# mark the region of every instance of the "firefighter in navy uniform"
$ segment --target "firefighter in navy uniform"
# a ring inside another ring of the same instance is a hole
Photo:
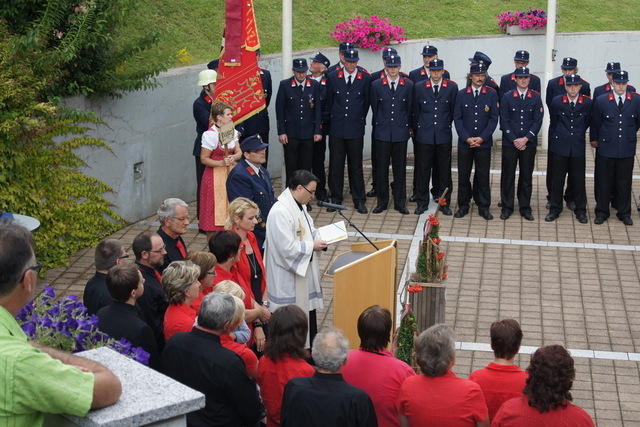
[[[499,107],[497,92],[491,87],[485,85],[486,73],[486,66],[482,64],[475,64],[470,67],[469,79],[472,84],[458,92],[454,110],[454,121],[458,137],[458,208],[454,216],[459,219],[468,214],[470,201],[472,196],[478,208],[479,215],[486,220],[494,219],[489,210],[491,202],[490,177],[491,148],[493,143],[492,136],[498,123]],[[472,167],[475,167],[473,186],[470,181]]]
[[[326,152],[326,140],[329,130],[328,116],[326,109],[326,89],[327,79],[326,70],[330,67],[330,62],[328,58],[319,51],[313,58],[310,58],[310,78],[319,83],[321,111],[322,115],[321,132],[322,138],[318,141],[314,142],[313,149],[313,162],[312,170],[314,174],[318,179],[315,198],[321,201],[328,201],[328,194],[326,188],[325,156]]]
[[[376,197],[377,195],[376,191],[377,171],[377,159],[378,159],[375,135],[375,120],[372,124],[371,141],[371,152],[372,176],[372,189],[367,193],[367,197]],[[387,47],[382,52],[382,56],[383,68],[371,74],[371,83],[373,84],[374,81],[386,76],[386,63],[391,56],[398,56],[397,50],[391,47]],[[404,72],[400,72],[400,77],[409,77]]]
[[[416,197],[417,207],[414,213],[421,214],[428,209],[429,201],[429,182],[432,177],[435,198],[441,197],[445,189],[450,189],[445,197],[447,204],[440,209],[444,215],[451,215],[450,203],[452,189],[451,166],[452,136],[452,128],[453,114],[458,88],[455,82],[443,78],[444,60],[436,59],[430,62],[430,78],[416,83],[414,87],[414,101],[413,116],[415,165],[414,172],[416,179]]]
[[[513,73],[502,75],[500,83],[499,100],[506,93],[516,88],[516,82],[515,73]],[[524,67],[528,67],[530,55],[528,51],[524,50],[517,50],[514,56],[514,60],[515,68]],[[540,79],[536,74],[531,74],[531,82],[529,87],[537,92],[541,93],[541,84]]]
[[[321,139],[321,103],[320,84],[307,76],[308,66],[305,58],[295,58],[292,65],[293,76],[280,82],[276,100],[276,111],[278,134],[279,141],[283,146],[287,182],[294,171],[301,169],[312,170],[313,160],[313,145]]]
[[[407,77],[403,77],[400,72],[401,58],[397,55],[392,55],[387,58],[384,77],[371,82],[370,100],[373,116],[373,135],[377,149],[377,206],[371,211],[375,214],[380,213],[387,209],[389,198],[389,186],[388,171],[391,163],[393,174],[393,189],[394,209],[403,214],[409,213],[406,207],[406,166],[407,144],[409,136],[413,89],[413,82]]]
[[[595,184],[597,191],[597,199],[595,211],[596,217],[593,223],[602,224],[610,215],[611,192],[615,188],[615,206],[617,210],[617,217],[626,225],[634,225],[631,216],[631,196],[632,176],[637,140],[637,132],[640,128],[640,94],[627,92],[628,74],[625,70],[614,73],[612,80],[613,92],[602,95],[593,103],[590,133],[591,145],[596,148],[596,165],[599,172]]]
[[[574,211],[577,220],[581,223],[587,223],[586,208],[585,169],[585,136],[591,120],[591,109],[592,101],[588,96],[579,94],[582,85],[582,81],[579,75],[572,74],[564,77],[567,94],[556,96],[550,105],[549,150],[553,154],[550,166],[553,171],[553,177],[551,188],[549,212],[544,221],[550,222],[558,219],[563,207],[563,195],[565,180],[567,175],[573,184],[575,206]]]
[[[357,44],[352,42],[341,42],[339,46],[339,50],[338,54],[339,56],[339,60],[336,64],[329,66],[326,72],[327,76],[335,71],[339,71],[343,69],[344,65],[344,52],[353,49],[357,49]]]
[[[476,51],[473,57],[469,58],[470,66],[482,63],[487,71],[486,76],[485,82],[484,84],[494,89],[499,95],[500,89],[498,85],[492,77],[488,74],[488,70],[492,62],[488,56],[482,52]],[[467,88],[471,83],[468,77],[467,84]]]
[[[329,112],[330,129],[329,148],[330,154],[329,177],[329,185],[331,201],[337,204],[341,204],[343,199],[344,173],[345,157],[347,161],[349,181],[353,201],[357,212],[363,214],[367,213],[363,173],[363,142],[367,112],[369,107],[370,75],[364,68],[357,66],[359,55],[357,49],[350,49],[344,53],[344,68],[329,74],[327,84],[327,108]],[[331,212],[332,208],[327,209]]]
[[[517,88],[510,92],[505,93],[500,103],[500,124],[502,131],[502,161],[501,184],[501,219],[506,220],[514,212],[514,190],[516,166],[519,165],[519,173],[517,191],[519,210],[521,216],[530,221],[534,219],[530,204],[532,189],[532,180],[537,144],[537,136],[542,124],[544,109],[540,94],[528,88],[530,80],[529,68],[524,67],[515,69]]]
[[[613,91],[612,84],[612,78],[614,73],[621,71],[621,64],[618,62],[608,62],[605,71],[608,82],[602,85],[595,88],[593,92],[593,98],[594,102],[601,94],[609,93]],[[629,84],[627,86],[627,92],[636,92],[635,87]]]

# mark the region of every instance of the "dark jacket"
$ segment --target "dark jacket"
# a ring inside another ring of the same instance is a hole
[[[162,266],[157,269],[161,272],[172,262],[177,261],[184,260],[185,258],[182,254],[178,248],[178,244],[181,244],[186,253],[186,246],[181,236],[175,239],[171,237],[165,232],[164,232],[161,227],[157,230],[157,234],[162,238],[167,253],[164,258],[164,262]]]
[[[414,129],[414,141],[421,144],[451,144],[452,140],[452,123],[456,99],[458,92],[458,86],[454,81],[442,79],[440,83],[437,98],[435,95],[430,78],[421,81],[414,86],[414,107],[413,111]]]
[[[140,312],[142,318],[152,329],[160,350],[163,346],[164,342],[163,325],[164,315],[168,305],[167,299],[163,288],[159,278],[160,273],[153,268],[138,264],[138,268],[145,280],[144,285],[144,294],[137,300],[136,304]]]
[[[194,142],[193,155],[199,158],[201,150],[201,144],[202,134],[209,129],[209,122],[212,100],[203,90],[193,104],[193,114],[196,125],[196,137]]]
[[[612,86],[608,83],[606,83],[595,88],[593,92],[593,96],[592,98],[594,101],[600,96],[606,93],[612,92],[613,91]],[[628,84],[627,87],[627,92],[636,92],[636,90],[634,86]]]
[[[83,295],[83,303],[87,308],[88,314],[96,314],[100,308],[110,305],[113,301],[113,300],[106,286],[106,279],[107,275],[104,273],[96,272],[94,276],[87,282]]]
[[[255,383],[248,377],[244,364],[238,355],[222,347],[218,335],[195,328],[190,332],[177,333],[168,342],[162,354],[162,371],[170,377],[204,394],[206,400],[204,408],[187,414],[187,422],[189,426],[198,427],[223,426],[228,427],[255,426],[264,415],[264,409],[261,403]]]
[[[520,97],[518,90],[515,90],[505,93],[500,104],[500,126],[503,132],[502,143],[503,146],[513,146],[513,141],[518,138],[525,137],[528,139],[527,145],[537,145],[537,136],[542,124],[544,109],[539,92],[528,89],[523,101]]]
[[[499,99],[502,99],[502,96],[506,93],[517,88],[515,72],[510,74],[504,74],[501,78],[499,89]],[[541,82],[539,77],[535,74],[531,74],[529,88],[541,93]]]
[[[566,157],[584,157],[586,141],[585,139],[586,131],[590,126],[592,101],[589,97],[580,94],[575,102],[575,106],[571,107],[568,96],[564,95],[559,95],[552,101],[550,109],[549,146],[549,150],[554,153]]]
[[[337,138],[350,139],[360,138],[364,136],[366,118],[369,106],[370,77],[369,73],[361,67],[357,67],[351,87],[348,89],[343,70],[337,71],[328,75],[327,90],[327,100],[326,104],[329,112],[330,130],[330,135]]]
[[[322,100],[320,84],[309,77],[303,82],[304,90],[300,91],[298,83],[294,77],[280,81],[276,102],[277,129],[278,135],[287,134],[288,137],[300,139],[311,139],[314,134],[321,134],[322,108]]]
[[[409,138],[409,132],[411,119],[413,90],[413,82],[409,79],[405,77],[398,77],[397,86],[394,93],[391,92],[390,83],[386,76],[382,78],[374,81],[371,86],[370,100],[373,116],[373,127],[374,137],[376,140],[388,142],[406,142]]]
[[[423,66],[411,71],[409,74],[409,78],[415,83],[430,78],[428,71],[424,66]],[[442,80],[450,80],[450,73],[445,69],[442,76]]]
[[[548,81],[545,100],[547,107],[550,107],[551,103],[556,96],[566,94],[565,81],[564,76],[559,76]],[[589,96],[591,95],[590,84],[585,80],[581,78],[583,84],[580,90],[579,94]]]
[[[385,68],[377,71],[370,74],[371,79],[371,83],[375,82],[374,81],[386,76]],[[399,72],[400,77],[409,78],[409,76],[405,73],[401,71],[400,74]]]
[[[610,158],[626,158],[635,156],[637,140],[637,132],[640,128],[640,95],[627,92],[622,110],[617,109],[617,96],[613,92],[601,96],[593,102],[590,132],[590,139],[598,142],[597,155]]]
[[[491,148],[493,142],[492,137],[494,131],[498,123],[499,111],[497,92],[493,88],[486,86],[482,86],[479,91],[478,99],[474,100],[474,95],[472,87],[468,87],[459,91],[456,100],[454,111],[454,123],[459,137],[458,144],[461,146],[468,146],[466,140],[471,137],[480,137],[484,140],[479,149]]]

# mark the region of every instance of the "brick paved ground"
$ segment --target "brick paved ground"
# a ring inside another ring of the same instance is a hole
[[[446,321],[456,329],[458,342],[489,343],[488,328],[491,322],[499,318],[512,317],[520,321],[524,332],[524,345],[533,347],[557,342],[573,349],[623,353],[603,353],[600,358],[575,357],[577,373],[573,391],[575,402],[589,411],[600,426],[640,426],[640,370],[640,300],[640,245],[640,220],[634,202],[640,202],[640,177],[633,182],[632,218],[637,225],[627,228],[612,215],[608,222],[599,226],[593,225],[593,178],[587,178],[589,224],[579,224],[566,209],[557,222],[544,223],[546,196],[545,175],[535,175],[532,205],[535,222],[524,221],[516,212],[508,221],[498,220],[499,174],[492,174],[492,212],[497,219],[488,222],[479,217],[475,208],[466,218],[443,217],[441,233],[445,238],[449,272],[447,287]],[[392,210],[379,215],[360,215],[351,210],[346,214],[367,233],[400,234],[398,278],[403,269],[418,220],[416,215],[403,216]],[[42,284],[52,284],[63,293],[81,294],[85,283],[93,274],[93,249],[83,249],[73,256],[68,267],[48,271]],[[492,354],[485,351],[459,350],[454,370],[462,377],[490,362]],[[157,228],[153,217],[117,231],[112,237],[122,239],[128,247],[136,234],[144,230]],[[330,280],[324,279],[325,307],[319,314],[320,323],[328,325],[332,322],[332,292]],[[325,269],[336,254],[346,251],[355,237],[331,247],[321,258],[321,270]],[[185,237],[190,250],[201,250],[207,246],[204,236],[191,229]],[[312,213],[318,226],[339,220],[338,214],[324,212],[315,207]],[[546,152],[539,151],[535,170],[546,171]],[[492,170],[500,170],[500,149],[495,149],[492,162]],[[593,173],[593,153],[588,149],[587,172]],[[522,353],[517,359],[524,368],[528,364],[529,356]],[[575,242],[600,245],[589,247],[571,247]],[[345,187],[345,204],[352,205]],[[370,211],[376,204],[370,198],[367,204]],[[413,170],[409,168],[408,183],[410,187]],[[366,180],[370,179],[370,168],[365,168]],[[190,209],[192,218],[196,215],[192,205]],[[614,360],[621,357],[639,360]],[[458,175],[454,172],[454,190]],[[636,161],[635,175],[640,174]]]

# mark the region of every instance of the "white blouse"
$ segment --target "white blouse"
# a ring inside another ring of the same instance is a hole
[[[213,151],[218,147],[219,143],[219,133],[218,128],[214,126],[214,127],[209,130],[204,132],[202,136],[201,145],[204,148]],[[237,130],[234,130],[234,138],[227,146],[228,149],[232,149],[235,148],[239,137],[239,134]]]

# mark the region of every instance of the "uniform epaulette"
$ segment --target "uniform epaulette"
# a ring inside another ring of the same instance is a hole
[[[587,95],[580,95],[583,97],[589,99],[591,99],[591,97]]]
[[[358,66],[357,65],[357,69],[362,72],[366,73],[367,75],[371,75],[370,74],[364,67]]]
[[[457,82],[451,79],[445,79],[448,80],[450,82],[455,83],[457,86]]]
[[[495,91],[497,90],[491,86],[485,84],[484,86],[483,84],[483,87],[487,87],[485,88]]]
[[[535,94],[539,94],[541,93],[533,89],[528,89],[529,91]]]

